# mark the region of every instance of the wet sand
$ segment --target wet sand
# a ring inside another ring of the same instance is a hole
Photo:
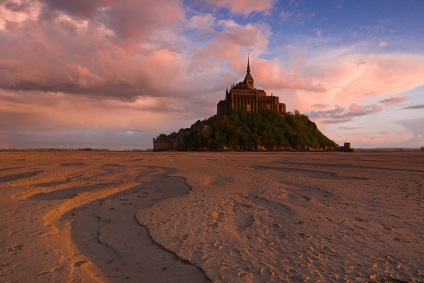
[[[155,153],[124,152],[0,152],[0,282],[7,282],[309,282],[424,282],[424,152],[294,153],[181,153],[177,152]]]

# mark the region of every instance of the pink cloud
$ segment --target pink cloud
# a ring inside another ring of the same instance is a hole
[[[422,77],[424,77],[424,56],[410,54],[386,54],[380,55],[374,54],[370,54],[366,56],[360,55],[342,55],[332,60],[325,57],[321,59],[317,58],[311,62],[315,61],[311,67],[317,71],[318,75],[316,79],[323,85],[326,90],[327,94],[335,94],[341,99],[347,102],[352,99],[356,101],[362,98],[373,96],[380,96],[400,93],[414,88],[422,84]]]
[[[379,101],[379,102],[389,106],[397,104],[406,100],[408,98],[405,96],[400,96],[398,97],[393,97]]]
[[[150,34],[155,30],[165,28],[172,28],[177,25],[182,24],[185,19],[184,16],[184,12],[181,5],[181,1],[169,0],[150,1],[146,0],[142,1],[136,0],[125,0],[116,2],[109,6],[110,7],[103,12],[102,11],[104,22],[114,33],[119,39],[126,40],[134,40],[147,39]]]
[[[216,23],[216,18],[211,14],[206,14],[204,15],[196,15],[190,18],[187,25],[190,28],[199,30],[203,30],[207,31],[212,32],[214,27]]]
[[[38,130],[43,131],[47,130],[52,131],[57,131],[63,129],[78,129],[89,128],[94,129],[99,128],[119,130],[126,129],[148,131],[155,131],[159,128],[169,128],[178,127],[182,120],[191,120],[187,117],[194,114],[188,110],[184,113],[179,112],[181,108],[189,108],[178,99],[160,98],[149,97],[139,98],[133,102],[129,102],[103,99],[98,101],[84,97],[71,95],[62,93],[49,93],[33,92],[22,94],[19,99],[8,99],[5,95],[0,95],[0,101],[2,106],[0,108],[0,127],[2,130],[19,131]],[[167,115],[162,115],[163,111],[167,112]]]
[[[286,99],[299,110],[306,112],[313,108],[312,105],[318,103],[332,105],[340,105],[345,107],[371,97],[388,96],[402,97],[397,95],[421,86],[424,75],[424,56],[419,54],[394,53],[390,54],[361,54],[355,53],[355,47],[340,49],[331,49],[310,54],[300,51],[305,60],[299,60],[296,69],[290,69],[305,83],[300,87],[290,92],[284,92],[289,95]],[[276,93],[284,91],[284,85],[278,86],[274,85]],[[400,103],[402,98],[397,98],[383,103]],[[271,75],[265,83],[273,81]],[[309,90],[303,86],[310,86]]]
[[[273,6],[276,0],[205,0],[208,2],[217,6],[227,8],[233,13],[243,14],[247,15],[255,11],[261,12],[265,12],[270,10]]]
[[[211,33],[209,38],[203,45],[193,49],[193,53],[190,59],[191,64],[190,67],[193,72],[196,70],[197,76],[201,75],[206,80],[210,80],[211,74],[215,74],[218,78],[222,65],[227,65],[236,71],[231,74],[232,79],[226,82],[227,85],[215,85],[215,87],[220,87],[224,89],[241,76],[244,76],[247,60],[247,53],[250,52],[253,58],[256,54],[260,54],[266,49],[268,42],[268,38],[271,34],[269,26],[262,24],[252,24],[242,25],[230,20],[226,21],[222,20],[216,23],[217,28],[222,31],[215,31]]]
[[[252,72],[256,81],[262,86],[266,89],[271,89],[283,91],[288,89],[305,90],[316,92],[323,91],[322,87],[316,84],[308,78],[297,72],[295,68],[285,68],[280,65],[278,61],[260,60],[253,60],[252,65]]]

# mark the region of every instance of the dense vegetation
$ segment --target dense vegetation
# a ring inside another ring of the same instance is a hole
[[[271,112],[251,113],[244,111],[239,111],[229,115],[219,116],[214,116],[203,122],[201,131],[192,132],[184,138],[184,148],[188,150],[200,150],[198,149],[211,150],[289,150],[293,149],[300,150],[334,150],[338,147],[335,142],[329,139],[318,130],[315,123],[310,121],[308,117],[297,112],[294,114],[280,114]]]

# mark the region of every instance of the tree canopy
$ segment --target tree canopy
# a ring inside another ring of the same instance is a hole
[[[184,149],[189,150],[272,150],[334,150],[338,147],[336,143],[328,138],[319,131],[315,123],[309,120],[307,116],[295,111],[295,114],[285,114],[275,113],[270,111],[258,113],[252,113],[240,110],[229,115],[214,116],[204,121],[201,131],[192,132],[184,138]]]

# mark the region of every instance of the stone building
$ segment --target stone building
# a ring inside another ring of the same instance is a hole
[[[256,89],[254,85],[254,80],[250,72],[250,68],[249,57],[248,59],[246,76],[243,81],[232,86],[230,90],[226,89],[226,99],[218,102],[217,107],[217,115],[225,115],[240,109],[256,113],[264,111],[271,111],[281,113],[286,113],[286,105],[283,103],[279,103],[279,96],[268,96],[264,90]]]

